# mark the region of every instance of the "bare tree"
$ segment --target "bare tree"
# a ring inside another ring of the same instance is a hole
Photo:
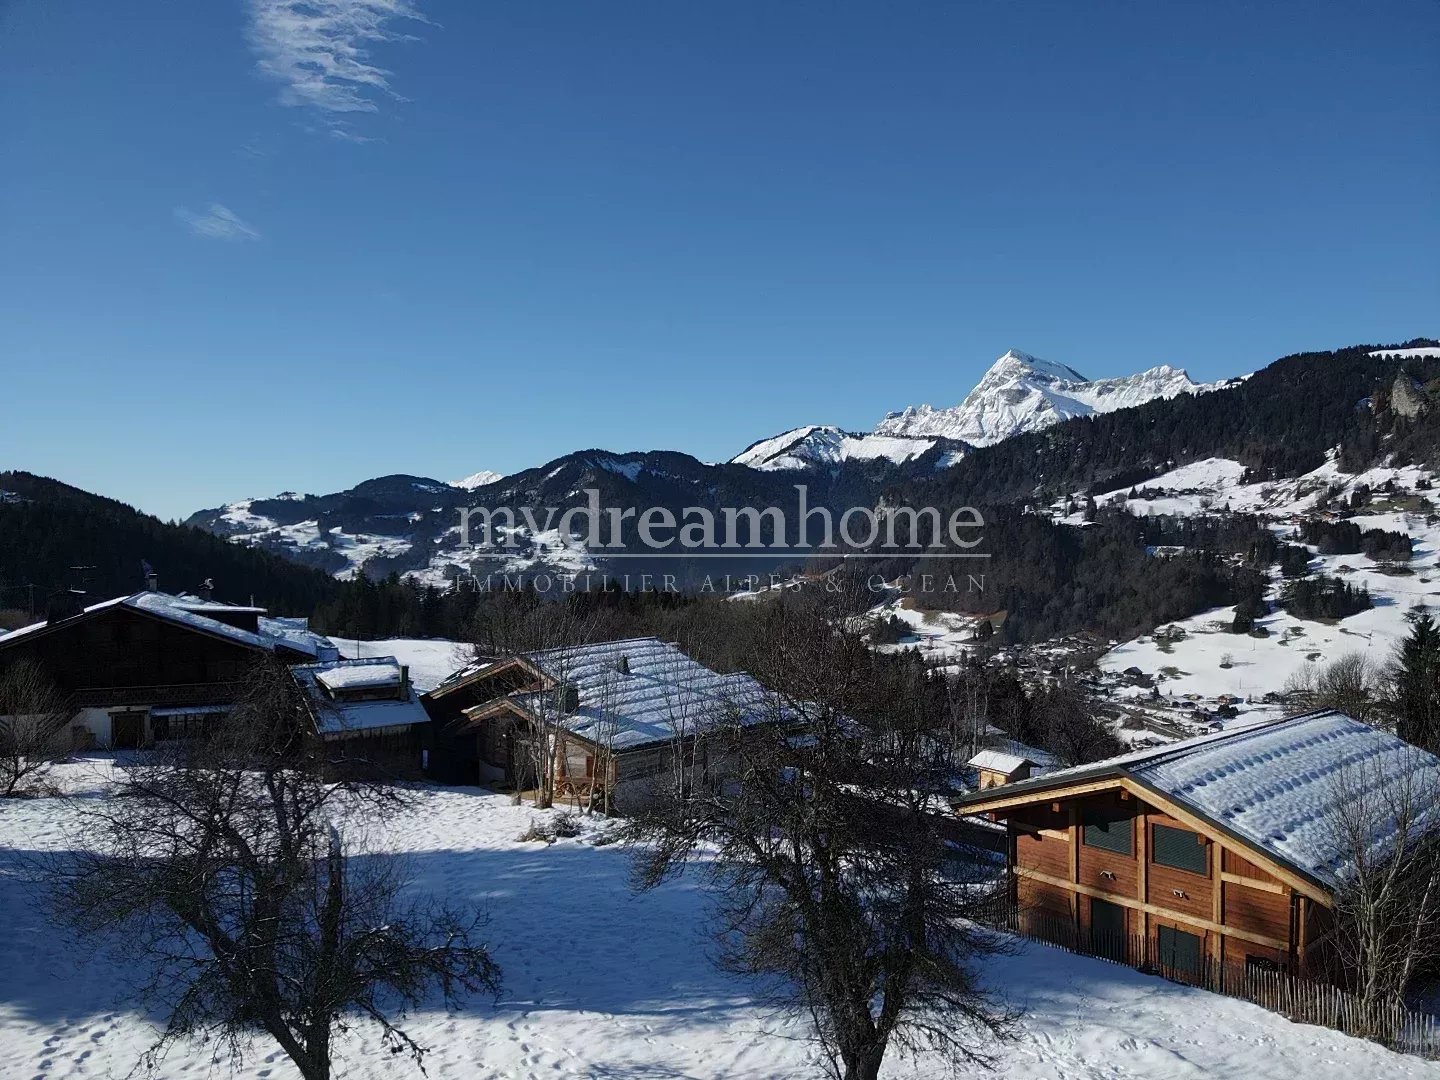
[[[1307,665],[1297,670],[1286,680],[1285,693],[1304,709],[1334,709],[1367,723],[1374,723],[1382,717],[1382,708],[1387,692],[1385,668],[1363,653],[1351,651],[1324,665]]]
[[[28,794],[51,767],[68,754],[70,748],[66,727],[76,711],[72,700],[58,688],[42,666],[33,660],[21,659],[0,668],[0,798]]]
[[[400,1026],[406,1012],[437,990],[448,1004],[468,993],[498,989],[499,969],[476,938],[481,918],[426,900],[404,900],[397,864],[376,853],[357,860],[340,831],[359,807],[369,816],[399,804],[387,788],[324,783],[304,751],[305,708],[284,670],[266,666],[252,676],[248,694],[225,729],[204,742],[120,772],[112,796],[80,805],[76,855],[54,868],[58,910],[81,929],[112,941],[142,975],[141,995],[164,1012],[168,1019],[146,1056],[152,1065],[175,1043],[194,1036],[216,1038],[238,1059],[254,1034],[269,1035],[308,1080],[329,1080],[333,1038],[361,1018],[378,1025],[385,1046],[420,1063],[427,1050]]]
[[[626,830],[636,852],[636,882],[650,888],[677,872],[700,848],[716,850],[706,865],[717,886],[720,962],[730,969],[760,977],[777,1002],[807,1020],[835,1075],[846,1080],[874,1080],[891,1045],[908,1052],[933,1051],[954,1063],[989,1060],[982,1041],[1006,1031],[1011,1019],[978,985],[977,960],[1007,947],[973,923],[994,873],[957,859],[943,837],[948,810],[941,793],[949,770],[933,754],[935,715],[916,708],[915,667],[873,655],[859,632],[817,610],[797,613],[778,610],[755,649],[754,661],[779,693],[764,724],[719,723],[706,736],[735,762],[734,780],[716,789],[693,784],[634,817]]]
[[[1031,706],[1033,724],[1039,745],[1052,752],[1066,764],[1077,765],[1098,761],[1121,753],[1124,749],[1111,727],[1100,717],[1094,700],[1074,682],[1063,680],[1038,689],[1033,696]]]
[[[593,813],[597,810],[607,817],[614,811],[615,784],[618,778],[618,763],[616,741],[620,728],[617,710],[622,673],[616,671],[607,673],[592,693],[592,705],[598,716],[591,726],[590,731],[593,747],[586,804],[586,813]]]
[[[1352,986],[1367,1016],[1383,1016],[1383,1006],[1400,1005],[1419,971],[1440,956],[1440,805],[1440,761],[1420,749],[1404,746],[1384,755],[1368,757],[1346,764],[1335,773],[1331,825],[1341,845],[1340,885],[1335,898],[1333,938],[1341,978]]]
[[[476,651],[488,657],[515,657],[543,651],[563,650],[595,640],[598,624],[595,615],[568,601],[548,601],[531,592],[503,595],[490,609],[486,620],[477,627]],[[551,807],[555,796],[559,745],[564,719],[573,706],[570,672],[574,658],[562,651],[549,658],[550,685],[537,698],[533,722],[515,743],[522,774],[516,777],[518,788],[533,782],[536,807]]]

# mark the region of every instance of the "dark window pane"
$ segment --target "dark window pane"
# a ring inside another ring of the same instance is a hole
[[[1206,849],[1198,834],[1159,824],[1153,826],[1153,861],[1158,864],[1203,875],[1207,872]]]
[[[1098,816],[1087,815],[1084,823],[1083,836],[1083,843],[1087,846],[1095,847],[1126,855],[1132,854],[1132,820],[1127,817],[1107,820]]]

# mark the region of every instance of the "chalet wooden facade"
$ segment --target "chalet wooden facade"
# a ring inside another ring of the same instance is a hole
[[[957,800],[956,810],[1007,823],[1009,885],[1023,928],[1035,936],[1078,942],[1093,952],[1129,963],[1159,966],[1176,977],[1199,976],[1207,967],[1276,969],[1305,976],[1322,976],[1334,966],[1328,940],[1336,889],[1344,874],[1345,852],[1326,802],[1336,798],[1331,773],[1340,761],[1367,761],[1381,765],[1413,760],[1414,751],[1389,735],[1337,713],[1324,712],[1187,741],[1026,780],[987,787]]]
[[[17,630],[0,637],[0,665],[25,658],[39,664],[77,709],[70,728],[77,747],[136,748],[201,732],[228,712],[245,671],[264,655],[274,656],[290,665],[336,654],[330,642],[307,631],[302,621],[269,619],[261,608],[223,604],[197,596],[173,595],[149,589],[82,608],[72,615]]]
[[[461,783],[504,783],[521,790],[536,787],[543,772],[552,777],[556,799],[582,803],[597,799],[618,810],[642,804],[679,772],[695,783],[714,783],[727,774],[729,763],[703,736],[720,722],[748,725],[775,719],[779,714],[772,696],[748,675],[715,673],[689,658],[674,644],[643,638],[535,652],[501,659],[481,659],[425,695],[433,726],[431,777]]]

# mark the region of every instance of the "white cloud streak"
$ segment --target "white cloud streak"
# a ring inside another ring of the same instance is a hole
[[[313,111],[333,136],[354,141],[369,141],[354,134],[345,116],[379,111],[378,97],[401,98],[391,86],[391,72],[372,63],[370,48],[376,44],[415,40],[412,36],[391,29],[399,21],[427,21],[411,0],[249,0],[248,40],[257,57],[258,71],[281,84],[280,103]]]
[[[253,241],[260,239],[260,233],[223,204],[213,203],[203,214],[178,206],[174,212],[176,219],[188,228],[194,236],[231,242]]]

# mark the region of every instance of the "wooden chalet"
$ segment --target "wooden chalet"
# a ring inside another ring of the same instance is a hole
[[[748,674],[717,674],[686,655],[679,647],[650,637],[533,652],[501,659],[480,660],[450,678],[426,695],[435,730],[430,775],[460,783],[504,783],[523,790],[536,785],[535,760],[551,761],[558,800],[583,801],[600,796],[617,810],[642,804],[670,774],[678,759],[699,782],[714,783],[727,774],[727,765],[702,736],[719,724],[749,725],[776,720],[781,714],[777,700]],[[548,743],[538,755],[534,743],[543,737]]]
[[[0,636],[0,666],[24,658],[37,662],[73,701],[76,711],[70,725],[76,747],[135,748],[199,733],[230,711],[245,671],[261,656],[272,655],[291,665],[337,655],[330,641],[309,631],[304,620],[269,618],[264,608],[219,603],[206,595],[173,595],[159,591],[152,576],[145,591],[104,601]]]
[[[1324,711],[1135,752],[1101,762],[983,788],[955,801],[957,811],[1007,823],[1009,883],[1022,931],[1186,979],[1208,969],[1260,968],[1306,975],[1324,974],[1333,960],[1326,946],[1335,896],[1348,859],[1334,816],[1336,768],[1364,762],[1366,782],[1379,783],[1422,760],[1423,767],[1440,769],[1440,761],[1342,713]]]
[[[430,720],[409,678],[409,670],[392,656],[357,659],[334,660],[292,667],[292,675],[306,693],[324,768],[330,775],[419,779],[422,773],[425,750],[422,739]]]

